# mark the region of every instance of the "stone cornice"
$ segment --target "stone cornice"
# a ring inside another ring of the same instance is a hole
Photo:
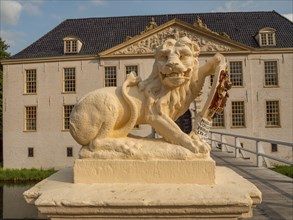
[[[6,59],[1,61],[1,64],[4,65],[18,64],[33,63],[37,63],[54,62],[73,61],[89,60],[93,60],[98,58],[98,56],[96,55],[80,55],[78,56],[61,56],[51,57],[37,58],[19,59]]]
[[[83,55],[85,56],[81,56],[59,57],[52,57],[38,58],[20,59],[2,60],[0,64],[5,65],[22,64],[37,63],[55,62],[72,61],[91,60],[95,60],[100,58],[98,54],[97,56],[89,55]],[[220,52],[224,55],[239,55],[243,54],[247,55],[252,54],[284,54],[293,53],[293,48],[270,48],[268,49],[256,49],[252,51],[232,51]],[[146,55],[140,54],[142,55],[110,55],[108,56],[106,55],[102,57],[101,58],[130,58],[133,57],[133,58],[138,57],[153,57],[153,54],[144,54]],[[201,51],[200,56],[210,56],[215,54],[215,52],[202,52]]]

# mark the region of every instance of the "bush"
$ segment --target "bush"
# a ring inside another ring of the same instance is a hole
[[[275,167],[271,169],[275,171],[277,172],[287,176],[293,178],[293,166],[278,165]]]
[[[13,183],[22,182],[34,182],[42,180],[46,178],[56,172],[56,170],[52,169],[45,170],[43,169],[34,169],[36,168],[28,169],[25,168],[21,169],[6,169],[0,168],[0,181],[3,182],[15,182]]]

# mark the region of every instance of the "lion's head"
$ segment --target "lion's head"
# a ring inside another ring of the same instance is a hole
[[[148,99],[147,110],[148,114],[155,114],[155,111],[160,114],[164,111],[168,111],[168,115],[172,118],[175,119],[185,112],[189,105],[184,101],[190,97],[191,97],[190,82],[192,77],[196,77],[198,70],[198,64],[199,46],[187,37],[184,37],[177,40],[173,39],[167,39],[162,45],[158,47],[155,53],[155,61],[152,72],[149,77],[140,84],[142,89],[144,88],[146,98]],[[166,110],[163,110],[163,106],[170,106]]]
[[[199,48],[197,44],[186,37],[183,37],[176,41],[175,39],[167,39],[162,45],[157,48],[155,55],[156,62],[155,64],[158,70],[161,79],[163,84],[171,88],[175,88],[180,86],[190,80],[191,76],[193,72],[198,66],[197,58],[199,53]]]

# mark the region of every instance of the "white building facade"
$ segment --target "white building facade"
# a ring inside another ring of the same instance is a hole
[[[293,101],[292,92],[293,55],[292,50],[292,23],[275,12],[252,13],[225,13],[165,15],[147,16],[67,20],[20,53],[2,62],[4,66],[3,131],[3,143],[4,167],[11,168],[35,167],[40,168],[59,168],[71,166],[78,155],[80,147],[70,135],[68,123],[71,109],[84,95],[93,90],[107,86],[121,86],[130,71],[135,71],[144,80],[151,72],[154,60],[153,53],[156,47],[166,38],[180,35],[189,37],[198,42],[201,49],[199,60],[201,65],[216,53],[221,53],[226,57],[233,85],[224,113],[217,116],[213,123],[213,129],[224,132],[286,141],[292,142]],[[207,78],[202,94],[190,108],[191,112],[200,111],[209,92],[211,79]],[[292,159],[292,149],[279,151],[268,146],[266,151],[287,159]],[[152,134],[152,129],[146,125],[139,125],[132,130],[134,134],[145,136]],[[250,19],[255,23],[247,28],[242,21],[237,25],[236,20]],[[277,28],[280,23],[288,27],[287,32]],[[229,26],[228,21],[233,21],[234,26]],[[268,23],[258,22],[255,17]],[[95,31],[93,36],[85,35]],[[279,21],[269,21],[268,17]],[[246,33],[248,29],[255,34]]]

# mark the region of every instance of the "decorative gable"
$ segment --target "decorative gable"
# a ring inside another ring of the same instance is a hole
[[[128,37],[125,42],[112,48],[105,51],[99,54],[101,57],[110,56],[115,56],[148,55],[152,55],[157,47],[163,43],[166,38],[172,38],[177,39],[184,36],[187,36],[194,41],[197,42],[201,49],[201,52],[223,52],[245,50],[249,50],[250,48],[232,40],[228,36],[223,33],[219,34],[210,30],[210,29],[203,25],[198,25],[198,19],[193,26],[184,22],[175,19],[157,27],[151,29],[147,29],[137,36],[132,37]]]

